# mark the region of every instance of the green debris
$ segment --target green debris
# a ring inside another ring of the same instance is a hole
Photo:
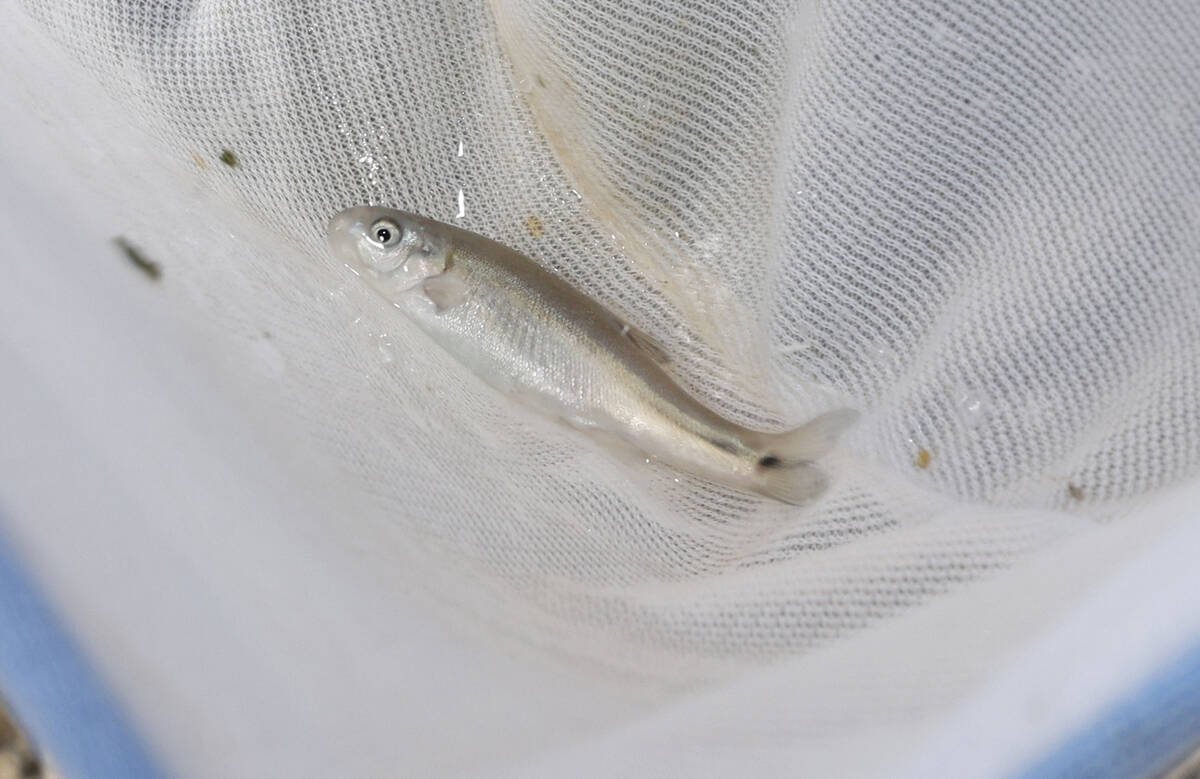
[[[160,281],[162,274],[162,268],[158,263],[149,259],[123,236],[118,236],[112,240],[132,265],[153,281]]]
[[[223,149],[219,158],[221,162],[231,168],[240,168],[241,166],[238,158],[234,151],[228,148]]]

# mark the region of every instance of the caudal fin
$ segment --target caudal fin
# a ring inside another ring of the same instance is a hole
[[[858,419],[859,413],[851,409],[839,409],[821,415],[796,430],[781,434],[763,436],[760,443],[758,469],[760,481],[758,488],[761,493],[786,503],[798,505],[812,501],[823,492],[827,484],[824,474],[813,463],[832,449],[838,437]]]
[[[757,489],[762,494],[788,504],[799,505],[810,502],[819,496],[825,489],[827,485],[826,477],[819,468],[813,465],[806,464],[783,468],[764,469],[761,475],[761,481]]]
[[[859,413],[853,409],[843,408],[822,414],[799,428],[782,434],[763,435],[759,448],[761,454],[760,465],[765,468],[785,468],[815,461],[832,449],[838,437],[857,421]]]

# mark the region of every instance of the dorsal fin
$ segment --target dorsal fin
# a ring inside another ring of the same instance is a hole
[[[658,364],[667,365],[672,361],[670,355],[660,342],[643,331],[623,321],[617,321],[621,334],[652,357]]]

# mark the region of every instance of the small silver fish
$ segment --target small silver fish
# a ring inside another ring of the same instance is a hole
[[[482,236],[403,211],[363,206],[342,211],[329,223],[328,239],[333,253],[456,358],[492,386],[603,440],[615,440],[683,471],[792,504],[805,503],[822,492],[826,480],[814,464],[857,417],[855,410],[841,409],[821,415],[799,429],[777,435],[751,430],[724,419],[681,389],[662,367],[667,357],[653,340],[524,255]]]

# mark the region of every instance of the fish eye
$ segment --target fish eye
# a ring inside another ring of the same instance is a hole
[[[394,221],[385,218],[375,221],[370,228],[368,234],[373,242],[383,247],[387,248],[395,245],[399,242],[402,235],[402,230]]]

